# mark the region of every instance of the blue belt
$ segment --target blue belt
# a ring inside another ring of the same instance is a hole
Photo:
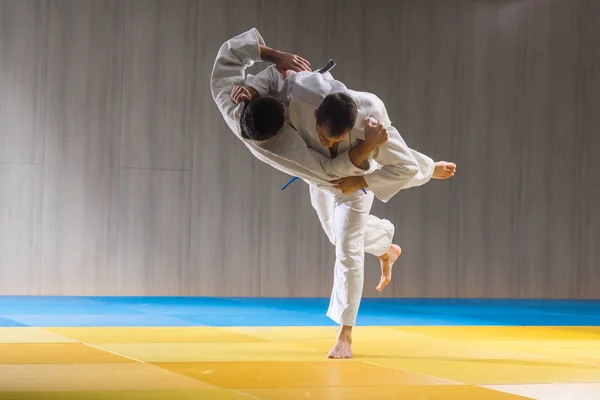
[[[298,177],[294,177],[284,185],[281,189],[282,190],[286,189],[288,186],[296,180],[298,179]]]
[[[284,185],[281,189],[282,190],[286,189],[288,186],[296,180],[298,179],[298,177],[294,177]],[[360,189],[366,194],[367,194],[366,190],[364,188]]]

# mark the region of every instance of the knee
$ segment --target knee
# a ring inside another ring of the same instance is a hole
[[[349,269],[360,268],[364,261],[364,246],[361,247],[355,246],[350,247],[346,246],[336,246],[336,260],[347,268]]]
[[[336,235],[336,254],[346,254],[351,255],[362,254],[364,251],[364,232],[360,232],[355,235],[348,235],[341,237],[338,235]]]

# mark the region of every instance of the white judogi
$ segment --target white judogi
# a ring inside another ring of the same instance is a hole
[[[357,134],[346,144],[340,142],[339,155],[334,159],[329,158],[329,151],[317,141],[318,146],[312,142],[309,128],[300,137],[288,120],[276,138],[262,142],[257,142],[243,138],[239,124],[243,105],[236,105],[231,99],[231,91],[235,85],[243,85],[245,69],[261,59],[258,45],[264,42],[258,31],[254,28],[228,41],[220,48],[211,77],[211,89],[214,99],[230,128],[257,158],[283,172],[300,177],[311,185],[311,201],[329,238],[336,247],[336,261],[334,285],[330,307],[327,315],[341,325],[355,325],[362,292],[364,277],[364,250],[379,257],[386,252],[392,240],[394,228],[390,222],[369,215],[375,193],[385,202],[394,194],[383,184],[377,185],[381,179],[377,175],[390,176],[394,174],[377,172],[383,170],[376,163],[382,161],[385,168],[387,160],[393,158],[389,151],[379,149],[374,154],[375,161],[372,165],[373,185],[382,187],[378,192],[368,190],[366,195],[361,191],[348,195],[341,195],[329,182],[337,178],[355,175],[364,175],[365,171],[355,167],[348,158],[348,151],[358,138],[364,138],[364,134]],[[403,179],[404,188],[425,183],[433,172],[425,168],[421,169],[416,160],[407,156],[404,171],[400,165],[394,170],[398,179]],[[289,109],[296,113],[295,122],[299,127],[309,119],[300,118],[309,107],[315,108],[312,104],[305,101]],[[384,123],[386,114],[384,107],[381,115],[369,113]],[[402,150],[406,155],[411,153],[402,140]],[[303,92],[294,88],[290,93]],[[295,88],[301,88],[306,86],[299,84]]]
[[[332,193],[340,193],[333,189],[330,181],[347,176],[363,174],[365,171],[355,167],[350,160],[347,152],[342,153],[334,159],[308,148],[302,138],[287,121],[277,136],[266,141],[257,142],[243,137],[239,121],[243,111],[244,104],[236,105],[231,98],[231,92],[234,86],[244,84],[245,70],[256,62],[261,60],[259,44],[265,44],[257,29],[253,29],[229,40],[221,46],[214,64],[211,79],[211,90],[213,98],[229,127],[242,141],[255,157],[281,171],[300,178],[308,182]],[[360,292],[358,298],[360,302]]]
[[[318,183],[310,183],[311,202],[318,215],[323,228],[336,250],[334,281],[329,309],[327,315],[338,324],[350,326],[355,325],[362,294],[364,281],[364,252],[379,256],[385,254],[392,242],[395,227],[389,221],[370,215],[374,195],[385,203],[400,190],[422,185],[430,180],[434,170],[434,160],[408,147],[397,130],[392,125],[383,102],[376,96],[370,93],[349,90],[341,82],[334,80],[331,74],[303,72],[291,75],[284,81],[274,67],[270,67],[255,76],[248,76],[247,83],[261,95],[272,94],[276,90],[288,108],[289,121],[298,131],[308,146],[326,156],[330,149],[321,144],[317,134],[314,112],[329,93],[344,92],[351,96],[358,106],[357,124],[347,139],[338,144],[338,152],[346,151],[364,139],[364,125],[368,117],[373,117],[382,123],[388,131],[390,140],[373,151],[369,173],[363,175],[369,189],[367,193],[357,192],[346,196],[323,187]]]
[[[277,136],[266,141],[259,142],[244,138],[240,128],[240,119],[244,105],[236,105],[231,98],[231,92],[234,86],[245,84],[245,70],[256,62],[262,61],[258,44],[265,44],[257,29],[252,29],[227,41],[221,46],[214,64],[211,79],[211,91],[214,99],[229,127],[242,141],[255,157],[283,172],[326,187],[332,188],[330,181],[346,176],[362,174],[366,172],[355,167],[350,160],[347,152],[342,153],[334,159],[325,156],[309,148],[291,125],[288,120]]]
[[[348,137],[338,144],[338,152],[342,153],[357,145],[359,140],[364,140],[364,127],[367,117],[373,117],[385,126],[389,134],[388,142],[376,148],[371,157],[371,167],[369,173],[362,174],[371,191],[383,202],[387,202],[401,190],[423,185],[430,180],[434,170],[434,161],[429,157],[408,147],[396,128],[392,124],[384,104],[377,96],[371,93],[350,90],[342,83],[334,79],[330,73],[302,72],[292,74],[284,81],[273,65],[255,75],[248,75],[246,83],[257,91],[260,96],[277,94],[288,107],[288,117],[292,126],[296,129],[310,148],[318,151],[325,156],[329,156],[329,149],[320,143],[315,126],[314,112],[326,96],[332,93],[342,92],[348,94],[358,106],[357,124]]]

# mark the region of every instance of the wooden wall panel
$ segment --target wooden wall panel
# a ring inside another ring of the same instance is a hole
[[[121,171],[119,191],[118,275],[116,287],[111,292],[121,295],[145,295],[151,293],[158,296],[165,295],[188,295],[190,284],[188,277],[189,265],[190,222],[189,215],[190,211],[189,172],[128,169]]]
[[[49,2],[49,34],[46,101],[48,105],[44,124],[46,128],[44,190],[42,279],[42,294],[94,294],[111,293],[116,283],[116,256],[118,179],[118,160],[121,106],[121,78],[123,23],[124,3],[116,0],[69,0]]]
[[[23,163],[41,163],[43,159],[43,148],[45,100],[44,91],[46,75],[48,3],[31,0],[1,0],[0,5],[0,162]]]
[[[125,2],[124,60],[123,65],[121,167],[191,170],[191,147],[195,128],[193,124],[195,112],[194,90],[196,75],[196,54],[198,47],[196,32],[197,10],[200,3],[192,0],[130,0]]]
[[[483,1],[459,0],[349,0],[280,2],[276,0],[197,1],[193,0],[0,0],[0,183],[0,274],[11,279],[11,290],[17,293],[268,296],[329,296],[333,270],[333,250],[319,226],[304,183],[299,182],[282,193],[278,188],[290,178],[256,160],[228,129],[211,98],[208,81],[217,50],[225,40],[256,26],[270,46],[303,55],[317,68],[332,57],[338,64],[332,73],[350,88],[374,92],[383,99],[394,123],[410,146],[435,158],[457,162],[458,176],[401,193],[386,204],[376,201],[372,212],[396,224],[396,242],[404,248],[390,287],[382,294],[373,289],[380,275],[377,258],[366,256],[366,297],[514,297],[587,298],[599,296],[600,182],[593,159],[600,151],[600,121],[596,110],[600,100],[599,2],[591,0]]]
[[[7,295],[36,295],[40,293],[40,272],[41,240],[40,229],[42,213],[42,176],[43,170],[41,166],[26,164],[11,164],[1,163],[0,168],[0,222],[0,277],[0,293]]]

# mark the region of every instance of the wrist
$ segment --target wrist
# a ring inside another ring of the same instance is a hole
[[[259,45],[259,47],[261,58],[264,61],[275,63],[277,59],[278,51],[268,47],[264,45]]]
[[[364,149],[370,152],[375,150],[378,146],[379,145],[375,142],[370,141],[368,140],[364,140],[361,145],[362,145]]]
[[[260,97],[259,92],[254,88],[250,86],[246,86],[247,90],[250,92],[252,99]]]

